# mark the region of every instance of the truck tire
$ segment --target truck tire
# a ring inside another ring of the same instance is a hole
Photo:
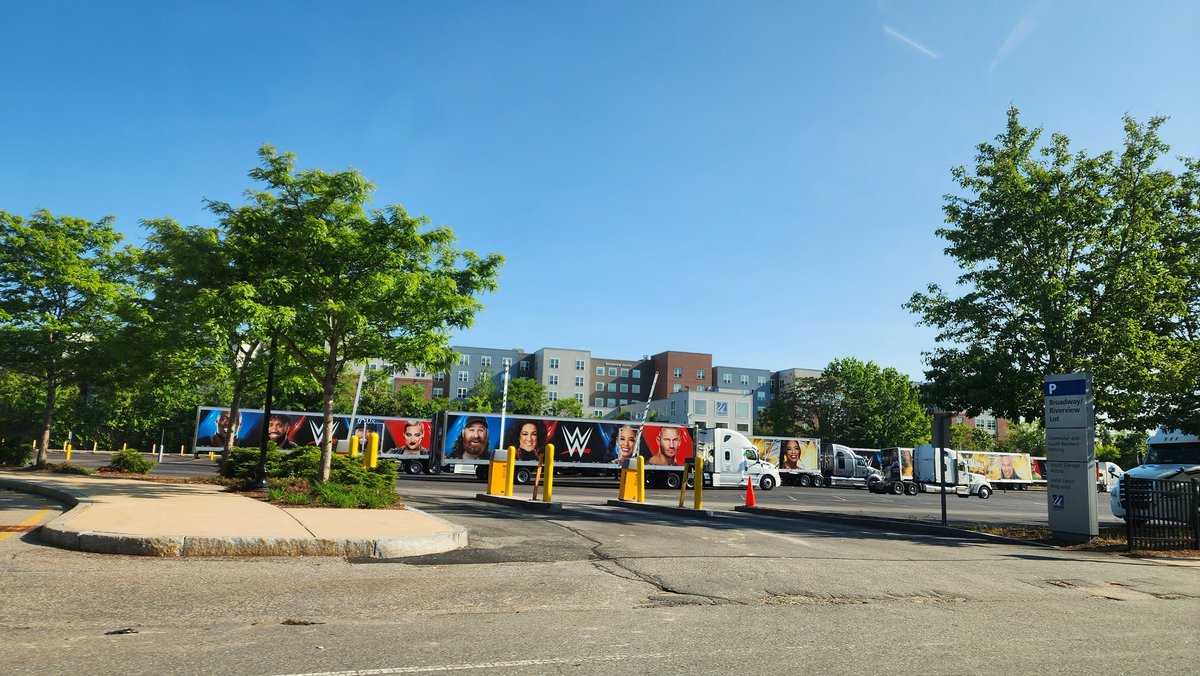
[[[525,485],[530,483],[532,479],[532,472],[527,468],[522,467],[520,468],[516,468],[514,472],[514,482],[521,485]]]
[[[663,478],[666,488],[676,490],[680,488],[682,481],[681,475],[676,472],[667,472]]]
[[[802,474],[797,478],[797,482],[800,487],[807,487],[811,486],[813,482],[812,477],[806,474]]]
[[[822,487],[824,484],[824,478],[820,475],[813,475],[811,478],[813,488],[814,487]]]
[[[985,500],[989,498],[992,492],[991,489],[986,486],[980,486],[978,493],[978,498]]]
[[[919,488],[917,484],[913,483],[909,483],[904,485],[904,491],[906,495],[913,496],[917,495],[919,492]]]
[[[406,472],[411,475],[418,475],[423,473],[424,469],[424,464],[418,460],[414,460],[407,463],[406,468]]]
[[[437,475],[441,474],[442,470],[441,466],[430,462],[426,468],[426,473],[432,475]]]
[[[901,495],[905,493],[906,489],[905,485],[901,482],[894,482],[890,487],[892,495]]]
[[[760,477],[759,486],[764,491],[768,491],[772,490],[775,486],[775,480],[773,476],[768,475],[764,475]]]
[[[695,475],[690,475],[687,480],[687,486],[690,490],[695,488]]]
[[[476,478],[485,482],[488,480],[489,472],[489,467],[486,465],[477,465],[476,467],[475,474]]]

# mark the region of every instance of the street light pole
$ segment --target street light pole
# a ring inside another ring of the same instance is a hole
[[[259,490],[267,490],[268,486],[266,465],[267,461],[270,426],[272,413],[274,378],[275,371],[278,330],[274,330],[270,344],[270,358],[268,364],[268,368],[262,425],[262,434],[259,460],[251,488]]]

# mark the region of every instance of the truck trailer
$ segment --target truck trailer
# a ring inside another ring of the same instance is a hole
[[[927,444],[913,448],[897,448],[883,449],[882,456],[888,464],[888,474],[884,480],[872,486],[876,492],[897,494],[914,495],[922,492],[931,493],[951,493],[964,497],[974,495],[982,499],[988,499],[994,490],[987,477],[969,470],[967,463],[961,452],[944,448],[936,449],[931,445]],[[944,478],[942,471],[943,463],[946,469]]]
[[[758,449],[760,457],[769,464],[777,467],[781,480],[784,484],[804,487],[841,486],[868,487],[882,479],[882,473],[870,466],[866,459],[854,449],[839,444],[823,443],[818,438],[755,436],[748,439]]]

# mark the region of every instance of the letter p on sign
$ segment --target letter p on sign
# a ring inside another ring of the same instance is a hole
[[[1049,383],[1048,386],[1048,394],[1052,396],[1057,388],[1057,384],[1055,383]]]

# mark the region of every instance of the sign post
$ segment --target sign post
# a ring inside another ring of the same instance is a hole
[[[1068,542],[1086,542],[1098,535],[1098,525],[1095,492],[1096,466],[1094,448],[1094,398],[1090,373],[1045,375],[1043,387],[1046,438],[1047,502],[1049,526],[1056,540]]]

